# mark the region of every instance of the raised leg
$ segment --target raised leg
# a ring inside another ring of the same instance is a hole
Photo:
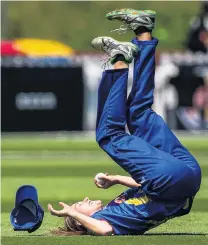
[[[142,184],[143,190],[149,195],[155,198],[165,198],[169,199],[184,198],[184,195],[189,196],[194,190],[187,187],[188,181],[187,176],[190,176],[191,170],[182,162],[169,154],[154,147],[139,137],[125,133],[126,115],[126,103],[127,85],[128,69],[120,69],[118,70],[109,70],[104,72],[102,78],[98,91],[98,113],[96,135],[96,139],[99,145],[113,160],[133,177],[137,182]],[[180,197],[179,190],[182,192]]]
[[[128,69],[117,69],[113,70],[107,70],[103,73],[101,81],[98,90],[98,108],[97,112],[96,133],[96,139],[98,143],[101,143],[104,139],[126,133],[125,132],[125,128],[126,120],[125,111],[126,105],[127,87]]]
[[[132,89],[128,98],[127,105],[127,123],[130,133],[141,138],[156,148],[169,153],[173,156],[177,158],[183,160],[187,160],[191,166],[191,162],[195,160],[191,154],[187,150],[179,141],[161,117],[154,112],[151,108],[153,101],[154,86],[155,64],[155,52],[158,41],[154,38],[149,41],[139,41],[135,38],[132,42],[138,46],[140,50],[134,61],[134,75]]]

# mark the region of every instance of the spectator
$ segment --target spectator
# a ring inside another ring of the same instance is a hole
[[[208,51],[208,1],[206,1],[202,3],[202,5],[200,13],[196,16],[195,16],[191,22],[190,31],[189,29],[188,37],[185,44],[186,48],[191,51],[194,52],[201,51],[199,52],[207,53]]]

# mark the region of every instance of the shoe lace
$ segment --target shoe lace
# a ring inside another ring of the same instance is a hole
[[[128,21],[127,17],[126,15],[122,21],[124,23],[118,28],[110,31],[113,32],[115,31],[119,34],[125,34],[127,31],[128,30],[132,29],[130,27],[130,24],[138,17],[133,18],[130,22],[129,20],[127,24],[127,19]]]
[[[109,50],[115,49],[121,44],[116,44],[111,41],[110,40],[108,45],[106,45],[106,48],[109,53],[111,51]],[[104,62],[101,67],[104,71],[105,70],[107,66],[108,70],[109,68],[109,62],[112,57],[108,57],[107,59],[103,59],[99,60]]]
[[[109,69],[109,62],[111,58],[111,57],[106,58],[108,59],[102,59],[99,61],[104,62],[101,67],[104,71],[105,70],[107,66],[107,69]]]
[[[131,29],[129,28],[129,24],[123,23],[125,24],[122,24],[119,28],[111,30],[111,32],[117,32],[119,34],[125,34],[127,30]]]
[[[118,28],[110,31],[113,32],[115,31],[119,34],[124,34],[128,31],[126,30],[131,30],[130,25],[130,24],[134,22],[134,20],[138,17],[133,18],[130,22],[129,20],[128,23],[126,23],[127,19],[124,19],[122,22],[124,23]]]
[[[119,45],[120,44],[116,44],[111,41],[110,40],[108,45],[106,45],[106,48],[109,53],[111,51],[109,50],[116,49]]]

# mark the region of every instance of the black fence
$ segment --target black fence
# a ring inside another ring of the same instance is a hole
[[[71,131],[82,130],[83,104],[84,87],[83,82],[82,67],[46,67],[42,68],[36,67],[31,68],[27,67],[23,67],[19,68],[15,67],[2,67],[2,98],[2,117],[1,126],[3,132],[43,131],[55,131],[64,130]]]

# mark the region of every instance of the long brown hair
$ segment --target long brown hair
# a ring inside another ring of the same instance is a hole
[[[87,233],[87,229],[78,222],[73,218],[69,216],[65,217],[64,218],[64,227],[60,227],[56,230],[52,230],[51,233],[54,235],[65,236],[82,235],[86,235]]]

